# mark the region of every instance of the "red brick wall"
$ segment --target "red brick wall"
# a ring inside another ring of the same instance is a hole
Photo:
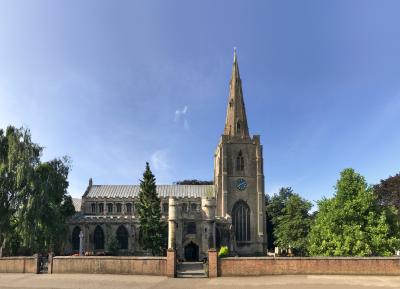
[[[214,249],[212,249],[208,251],[208,277],[210,278],[214,278],[218,276],[218,270],[217,272],[218,266],[218,254],[216,250]]]
[[[53,257],[52,261],[52,273],[78,273],[121,274],[166,275],[166,257],[122,257],[100,256],[69,256],[67,257]]]
[[[277,258],[257,257],[240,257],[236,258],[224,258],[218,259],[218,276],[252,276],[282,274],[318,274],[375,275],[400,275],[400,258],[395,257],[381,258],[357,258],[351,257],[347,258],[343,257],[339,258],[289,258],[281,257]]]
[[[167,276],[172,278],[176,277],[176,251],[173,249],[168,249],[167,252],[167,262],[166,266],[167,266],[166,270],[166,274]]]

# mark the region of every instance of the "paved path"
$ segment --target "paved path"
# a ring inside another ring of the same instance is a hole
[[[382,289],[387,288],[400,288],[400,277],[384,276],[328,276],[324,275],[302,276],[287,276],[241,277],[209,279],[171,279],[164,277],[151,276],[113,275],[79,274],[56,274],[52,275],[42,274],[37,275],[31,274],[8,274],[0,274],[0,289],[17,288],[64,288],[101,289],[106,288],[115,289],[136,288],[145,289],[149,288],[192,289],[216,288],[221,289],[239,289],[243,288],[250,289],[266,288],[289,289],[312,289],[321,288],[325,289],[336,288],[367,289],[378,288]]]

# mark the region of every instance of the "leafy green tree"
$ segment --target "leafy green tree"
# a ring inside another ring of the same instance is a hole
[[[58,159],[43,163],[40,160],[42,149],[39,145],[32,142],[30,131],[24,128],[18,129],[9,125],[5,132],[0,129],[0,245],[0,256],[4,253],[15,254],[21,246],[31,248],[34,252],[56,250],[64,236],[66,225],[65,221],[67,217],[74,213],[71,196],[67,195],[69,163],[66,158],[62,160]]]
[[[273,233],[275,237],[277,245],[282,248],[291,248],[295,254],[303,255],[307,255],[308,235],[311,223],[311,219],[309,212],[312,206],[312,203],[302,198],[297,194],[293,194],[286,201],[282,210],[282,214],[276,218],[275,229]]]
[[[143,180],[141,180],[140,185],[139,200],[136,205],[140,220],[140,233],[141,237],[140,239],[144,249],[150,250],[153,256],[162,254],[163,236],[163,228],[161,220],[160,198],[157,196],[155,178],[150,169],[149,163],[146,161],[146,168],[143,174]]]
[[[394,176],[391,176],[386,179],[379,181],[381,182],[373,187],[374,195],[376,196],[379,203],[382,207],[388,207],[393,206],[397,211],[398,216],[400,220],[400,172]]]
[[[66,218],[70,216],[75,212],[72,203],[72,199],[67,193],[68,184],[67,180],[70,160],[67,157],[62,159],[55,159],[49,162],[42,163],[36,166],[34,177],[31,183],[32,192],[23,197],[24,201],[17,212],[18,220],[19,224],[18,229],[23,241],[23,245],[30,248],[35,252],[44,251],[58,251],[66,232]]]
[[[266,196],[266,213],[267,221],[268,243],[268,247],[273,248],[277,246],[276,239],[274,235],[275,228],[278,221],[278,217],[284,213],[282,211],[285,206],[285,204],[290,196],[294,195],[292,188],[288,187],[283,187],[279,190],[278,194],[274,194],[272,197]]]
[[[383,208],[379,206],[377,200],[372,191],[372,188],[368,186],[364,178],[349,167],[341,172],[341,176],[336,185],[334,197],[329,199],[325,198],[318,202],[319,211],[310,232],[309,241],[309,251],[311,255],[336,256],[388,256],[393,254],[395,249],[399,248],[400,242],[398,235],[398,225],[393,208]]]
[[[4,250],[11,247],[7,244],[15,238],[16,223],[15,214],[24,200],[24,196],[31,194],[32,192],[31,182],[34,177],[35,166],[39,165],[42,148],[36,144],[32,142],[30,131],[24,128],[18,129],[9,125],[4,133],[0,128],[0,257],[5,253]]]

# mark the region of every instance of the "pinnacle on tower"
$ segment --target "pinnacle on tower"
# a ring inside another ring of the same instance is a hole
[[[225,124],[224,135],[243,138],[248,138],[249,134],[246,114],[244,101],[243,98],[242,86],[239,71],[236,48],[234,48],[234,53],[232,73],[230,84],[230,91],[228,100],[228,104]]]

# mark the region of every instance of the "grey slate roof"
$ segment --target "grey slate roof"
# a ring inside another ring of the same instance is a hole
[[[73,206],[74,204],[75,210],[76,212],[80,212],[81,210],[81,199],[76,198],[72,198]]]
[[[157,185],[157,192],[159,196],[164,198],[169,196],[178,197],[185,198],[183,197],[194,198],[199,198],[209,196],[214,196],[214,185]],[[139,193],[140,187],[139,185],[92,185],[89,190],[85,196],[87,198],[132,198],[137,197]]]

